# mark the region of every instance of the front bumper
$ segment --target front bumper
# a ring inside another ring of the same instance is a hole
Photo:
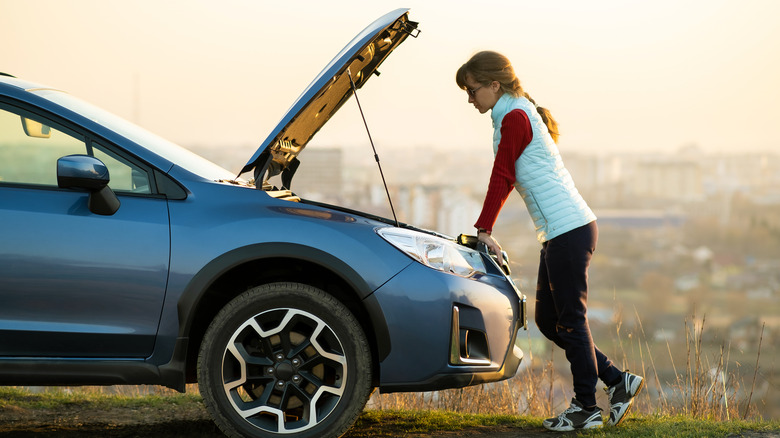
[[[499,273],[469,279],[437,271],[417,263],[413,263],[373,293],[371,299],[376,300],[385,320],[390,344],[389,351],[380,363],[379,387],[381,392],[415,391],[427,391],[461,387],[506,379],[514,375],[524,355],[516,345],[518,331],[526,325],[525,298],[508,278]]]

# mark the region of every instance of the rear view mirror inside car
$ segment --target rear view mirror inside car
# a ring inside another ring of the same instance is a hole
[[[51,128],[48,126],[34,120],[23,117],[21,117],[22,125],[25,133],[28,137],[41,138],[50,138],[51,134]]]

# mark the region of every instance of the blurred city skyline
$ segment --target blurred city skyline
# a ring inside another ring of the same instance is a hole
[[[454,83],[454,71],[477,50],[494,49],[510,57],[525,88],[541,105],[550,108],[562,127],[561,150],[591,153],[674,151],[691,144],[710,154],[775,150],[780,143],[780,127],[775,120],[780,114],[780,29],[775,22],[780,13],[780,3],[771,0],[661,1],[646,3],[613,0],[583,3],[571,0],[543,4],[522,0],[479,4],[464,1],[411,0],[397,6],[410,8],[410,19],[420,22],[421,36],[405,41],[359,93],[375,143],[381,147],[483,148],[489,154],[491,130],[490,116],[477,113]],[[0,0],[0,36],[6,43],[0,53],[0,71],[67,91],[185,146],[237,147],[248,157],[313,78],[350,39],[372,21],[396,6],[354,1],[270,3],[245,0],[138,2],[83,0],[73,2]],[[354,103],[350,101],[316,136],[313,143],[348,148],[368,143]]]

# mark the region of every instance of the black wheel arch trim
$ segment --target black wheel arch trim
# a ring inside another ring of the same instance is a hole
[[[363,277],[348,264],[333,255],[318,249],[304,245],[287,243],[261,243],[234,249],[214,259],[201,269],[188,284],[177,301],[177,310],[179,321],[179,331],[174,353],[168,365],[162,368],[174,367],[184,371],[188,347],[190,334],[196,309],[209,287],[227,272],[245,263],[274,258],[292,258],[315,264],[327,269],[339,277],[357,293],[361,305],[367,313],[367,321],[373,330],[377,352],[377,364],[390,353],[390,338],[386,321],[377,300],[373,296],[373,291]]]
[[[363,278],[346,263],[331,255],[318,249],[298,244],[284,243],[262,243],[237,248],[221,255],[214,259],[205,266],[192,278],[179,298],[177,308],[180,323],[179,336],[187,336],[192,323],[192,309],[196,308],[203,295],[214,282],[219,279],[227,272],[245,263],[274,258],[290,258],[297,259],[323,266],[340,277],[356,291],[362,300],[372,292]]]

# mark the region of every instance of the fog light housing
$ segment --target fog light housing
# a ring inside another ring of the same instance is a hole
[[[451,335],[450,358],[449,362],[452,365],[485,366],[491,365],[488,343],[486,335],[483,331],[468,327],[462,327],[460,323],[460,310],[457,305],[452,307],[452,326]]]

